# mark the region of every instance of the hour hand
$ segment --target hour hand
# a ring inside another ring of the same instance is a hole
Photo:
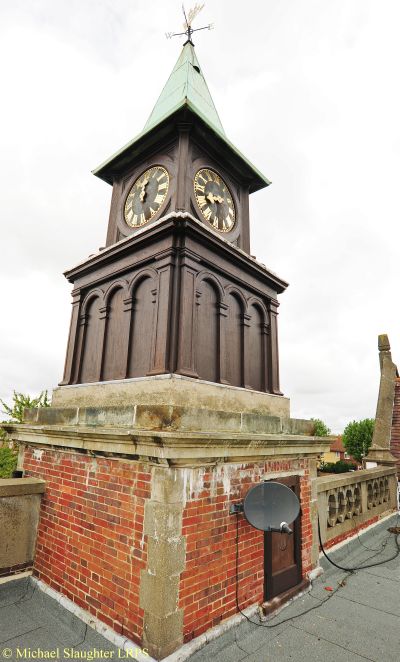
[[[211,192],[207,194],[206,199],[213,204],[216,202],[222,203],[224,200],[221,196],[217,195],[215,195]]]
[[[146,195],[146,190],[145,190],[149,180],[147,177],[142,183],[141,186],[140,201],[143,202],[144,202]]]

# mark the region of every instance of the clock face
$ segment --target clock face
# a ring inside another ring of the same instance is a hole
[[[129,226],[134,228],[139,227],[147,223],[159,210],[167,195],[169,186],[169,175],[166,169],[161,166],[153,166],[144,172],[134,183],[130,190],[126,199],[124,210],[124,217],[126,222]]]
[[[194,181],[194,190],[197,202],[203,216],[216,230],[223,232],[228,232],[232,230],[235,224],[235,208],[232,196],[228,187],[220,175],[208,168],[204,168],[199,170],[195,176]]]

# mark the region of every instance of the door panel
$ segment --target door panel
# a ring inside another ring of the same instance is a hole
[[[265,532],[264,537],[264,565],[265,571],[264,594],[264,599],[269,600],[295,586],[300,583],[302,577],[301,558],[301,513],[298,518],[293,522],[288,523],[290,527],[293,531],[292,535],[277,533]],[[277,479],[273,482],[279,482],[285,485],[294,491],[297,496],[300,497],[299,476],[293,476]]]

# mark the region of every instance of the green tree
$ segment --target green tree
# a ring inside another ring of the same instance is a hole
[[[311,418],[311,422],[312,420],[314,424],[313,436],[323,437],[328,436],[332,433],[330,429],[322,420],[318,419]]]
[[[24,408],[50,407],[47,391],[41,392],[39,396],[35,398],[31,398],[30,396],[14,391],[12,401],[12,405],[7,405],[4,401],[0,399],[0,404],[3,408],[1,411],[8,416],[11,422],[19,423],[23,423]],[[13,471],[16,467],[17,463],[18,450],[13,447],[13,443],[8,436],[4,429],[2,429],[0,424],[0,478],[7,478],[11,477]],[[4,423],[9,421],[2,421]]]
[[[0,446],[0,479],[5,478],[11,477],[12,473],[17,465],[17,459],[18,455],[17,451],[5,445],[6,446]]]
[[[12,422],[23,423],[23,416],[25,408],[49,407],[50,403],[48,396],[47,390],[41,392],[37,398],[32,398],[28,395],[14,391],[11,406],[7,405],[4,401],[0,399],[0,403],[3,407],[2,412],[9,416]]]
[[[347,452],[360,462],[368,453],[369,448],[372,442],[374,427],[374,419],[366,419],[358,421],[353,421],[347,425],[343,433],[342,440]]]

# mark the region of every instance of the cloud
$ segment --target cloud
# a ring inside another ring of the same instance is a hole
[[[291,283],[280,299],[280,349],[282,386],[292,402],[292,415],[322,417],[337,432],[351,419],[374,415],[379,378],[377,333],[389,333],[394,359],[400,361],[398,292],[399,264],[397,253],[399,216],[398,167],[400,147],[400,95],[397,84],[400,45],[397,37],[400,9],[395,0],[385,2],[385,9],[367,0],[344,3],[323,3],[313,0],[284,3],[255,0],[246,8],[238,1],[210,0],[197,21],[215,22],[215,31],[198,33],[195,40],[197,53],[227,134],[243,153],[272,180],[273,185],[251,197],[252,246],[259,259]],[[1,121],[1,251],[0,397],[8,397],[13,388],[34,393],[56,384],[61,378],[69,321],[69,286],[60,274],[104,244],[112,189],[89,172],[141,130],[177,58],[180,47],[179,40],[166,41],[164,32],[181,28],[180,8],[157,0],[150,6],[125,0],[105,1],[41,0],[31,3],[15,0],[4,6],[0,30],[0,56],[3,63]]]

